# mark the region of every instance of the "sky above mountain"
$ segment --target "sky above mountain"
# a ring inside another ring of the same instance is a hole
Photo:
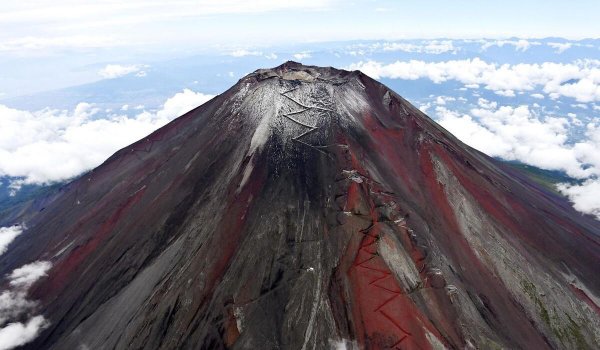
[[[397,1],[387,0],[346,1],[332,0],[281,1],[273,0],[246,1],[236,0],[121,1],[105,0],[90,2],[70,0],[45,1],[39,0],[15,1],[0,4],[0,51],[21,52],[25,50],[59,50],[73,48],[83,49],[119,46],[126,50],[141,49],[150,46],[160,46],[171,49],[195,47],[206,45],[277,44],[293,41],[311,42],[329,40],[461,37],[541,37],[556,36],[577,39],[600,36],[600,26],[596,15],[600,10],[600,3],[592,0],[582,0],[565,2],[529,1],[496,1],[442,0],[426,2],[414,0]]]

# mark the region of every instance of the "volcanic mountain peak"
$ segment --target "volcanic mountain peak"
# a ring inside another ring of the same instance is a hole
[[[338,132],[346,133],[349,129],[364,127],[363,115],[373,108],[365,82],[372,85],[378,90],[386,90],[376,107],[395,105],[403,110],[405,116],[409,115],[408,109],[414,109],[399,96],[357,71],[351,72],[330,68],[307,66],[291,61],[272,69],[260,69],[239,81],[242,87],[236,96],[244,100],[241,111],[254,120],[254,132],[249,150],[251,154],[258,148],[262,148],[273,133],[280,143],[292,143],[309,147],[318,152],[325,154],[327,148],[332,146],[335,128],[341,128]],[[395,127],[401,127],[396,123]]]
[[[592,348],[600,342],[600,276],[595,272],[600,263],[600,223],[575,212],[565,201],[490,158],[462,144],[402,98],[365,74],[288,62],[278,67],[251,73],[226,92],[112,156],[104,164],[67,186],[28,222],[28,229],[0,259],[2,275],[33,261],[47,261],[48,275],[30,287],[30,297],[39,301],[36,311],[47,319],[45,330],[28,347],[32,349],[108,348],[184,349],[259,348],[321,349],[339,345],[372,349],[513,348],[517,349]]]
[[[267,79],[273,77],[278,77],[285,80],[305,81],[312,82],[319,80],[333,82],[339,79],[340,81],[347,81],[348,77],[355,76],[362,74],[360,71],[351,72],[330,67],[308,66],[298,62],[292,61],[288,61],[274,68],[263,69],[259,69],[245,77],[247,78],[256,76],[260,79]]]

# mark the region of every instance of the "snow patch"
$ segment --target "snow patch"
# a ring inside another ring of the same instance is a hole
[[[330,339],[329,342],[331,346],[330,349],[333,350],[358,350],[359,348],[358,344],[354,341],[343,339],[338,340]]]
[[[234,311],[234,315],[236,322],[236,326],[238,330],[239,333],[242,333],[243,329],[244,317],[243,311],[241,307],[235,307],[233,313]]]
[[[248,153],[251,154],[255,153],[258,149],[260,152],[268,140],[270,133],[270,118],[264,116],[261,120],[254,133],[250,143],[250,147]]]
[[[242,179],[236,193],[239,193],[244,186],[248,180],[252,172],[254,167],[253,162],[253,157],[252,157],[246,166],[243,174]]]

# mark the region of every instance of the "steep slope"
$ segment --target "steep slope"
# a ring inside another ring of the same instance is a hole
[[[116,153],[101,166],[71,184],[27,224],[28,228],[0,259],[3,275],[34,261],[49,261],[53,267],[29,289],[28,298],[39,302],[32,314],[43,315],[48,322],[40,335],[24,347],[32,349],[183,349],[258,348],[321,349],[336,346],[376,349],[508,348],[519,349],[596,348],[600,340],[600,248],[600,223],[575,213],[565,201],[506,168],[460,142],[399,96],[364,74],[291,63],[247,75],[228,91],[136,143]]]

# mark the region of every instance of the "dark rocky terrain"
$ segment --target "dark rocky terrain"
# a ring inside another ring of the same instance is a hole
[[[35,340],[24,346],[29,349],[364,349],[595,349],[600,341],[600,222],[575,212],[565,200],[508,167],[463,144],[398,95],[361,73],[289,63],[249,74],[229,90],[136,143],[117,152],[100,167],[62,188],[34,215],[28,215],[27,228],[0,258],[2,275],[33,261],[48,261],[53,267],[27,291],[29,299],[39,301],[34,313],[44,316],[48,324]]]

